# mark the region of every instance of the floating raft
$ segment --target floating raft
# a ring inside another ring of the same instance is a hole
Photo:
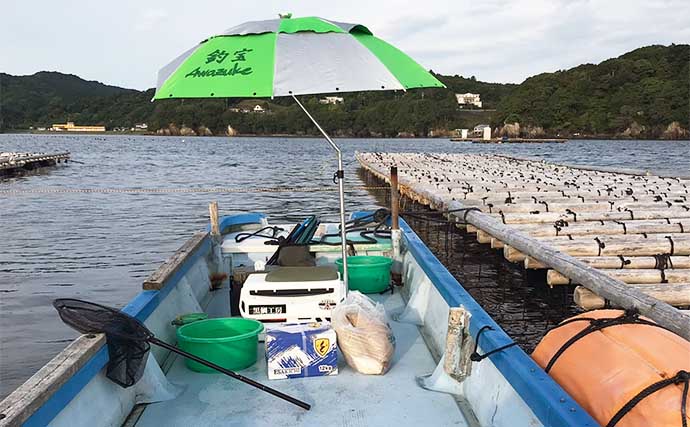
[[[611,304],[627,308],[634,308],[666,325],[685,330],[684,335],[690,338],[690,318],[667,304],[679,307],[690,306],[690,179],[634,174],[630,171],[596,170],[493,155],[401,153],[357,153],[357,158],[363,168],[379,179],[390,181],[390,167],[397,166],[400,193],[433,209],[447,210],[461,224],[467,224],[467,231],[476,233],[478,241],[503,251],[505,258],[531,269],[547,269],[547,285],[575,284],[574,301],[584,309],[602,308]]]
[[[9,175],[24,171],[32,170],[37,168],[56,165],[62,162],[66,163],[70,158],[70,152],[54,153],[30,153],[8,152],[0,152],[0,175]]]

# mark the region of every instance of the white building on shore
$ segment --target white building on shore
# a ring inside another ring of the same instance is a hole
[[[491,139],[491,135],[492,131],[490,126],[486,124],[479,124],[473,128],[472,135],[473,137],[477,138],[481,138],[485,140],[487,140]]]
[[[62,131],[71,132],[105,132],[106,128],[103,126],[89,126],[77,125],[73,122],[68,122],[64,124],[53,124],[49,130],[56,132],[64,132]]]
[[[466,105],[472,105],[478,108],[482,108],[482,102],[480,98],[480,94],[465,93],[463,94],[455,94],[458,104],[462,107]]]
[[[345,101],[343,97],[332,96],[328,96],[319,100],[319,103],[324,104],[333,104],[333,105],[337,104],[341,104]]]

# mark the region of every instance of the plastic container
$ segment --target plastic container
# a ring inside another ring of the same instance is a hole
[[[177,329],[178,346],[183,350],[230,370],[242,370],[252,365],[257,361],[258,336],[263,330],[263,324],[253,319],[237,318],[216,318],[198,321],[182,326]],[[215,373],[216,371],[189,359],[185,359],[187,367],[195,372]]]
[[[383,292],[390,286],[391,280],[391,275],[390,270],[392,263],[392,259],[382,256],[350,256],[347,258],[348,266],[348,286],[349,290],[357,290],[366,294]],[[341,275],[343,274],[342,258],[336,260],[336,264]]]

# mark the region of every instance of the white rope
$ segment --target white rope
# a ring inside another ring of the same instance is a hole
[[[338,192],[338,187],[275,187],[241,188],[215,187],[211,188],[62,188],[42,187],[44,188],[26,189],[0,189],[0,194],[5,195],[40,194],[90,193],[116,193],[135,194],[150,193],[154,194],[177,193],[280,193],[303,192]],[[389,190],[388,186],[354,186],[346,189],[346,191],[371,190]]]

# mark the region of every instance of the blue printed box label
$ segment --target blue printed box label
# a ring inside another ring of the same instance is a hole
[[[336,334],[328,322],[316,322],[312,323],[292,324],[286,323],[267,326],[266,335],[266,355],[269,379],[281,379],[333,375],[338,374],[337,361],[337,351]]]

